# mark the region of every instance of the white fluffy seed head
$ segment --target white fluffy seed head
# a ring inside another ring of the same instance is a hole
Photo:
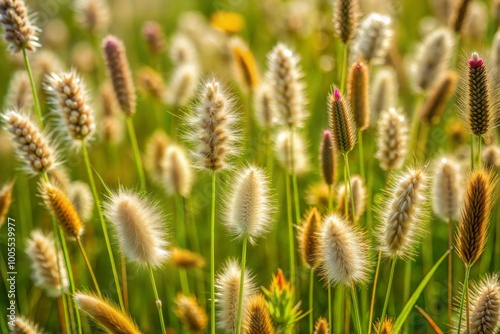
[[[350,222],[357,223],[365,210],[366,202],[366,190],[362,178],[358,175],[352,175],[350,187],[352,191],[352,199],[354,202],[354,216],[352,213],[353,202],[351,201],[351,197],[350,192],[345,190],[345,185],[342,185],[339,187],[337,199],[338,199],[337,205],[337,209],[341,217],[345,217],[345,202],[347,199],[348,217]]]
[[[199,70],[197,65],[192,63],[187,63],[176,67],[171,77],[169,85],[169,89],[167,92],[167,102],[172,105],[181,107],[185,107],[194,96],[199,82]]]
[[[163,225],[164,218],[157,205],[153,203],[144,196],[128,190],[120,189],[119,191],[111,195],[109,199],[104,205],[105,215],[114,226],[121,248],[130,261],[145,265],[150,264],[154,266],[160,266],[169,256],[167,249],[168,244],[166,240],[165,229]]]
[[[228,159],[238,152],[237,145],[238,134],[236,126],[237,115],[234,109],[232,98],[225,92],[217,81],[214,79],[204,83],[200,96],[200,102],[194,112],[188,120],[191,132],[187,135],[187,139],[194,142],[196,146],[193,154],[196,161],[196,166],[212,171],[220,171],[229,167]]]
[[[11,331],[10,333],[15,334],[41,334],[46,332],[37,325],[37,324],[26,318],[22,316],[17,316],[14,322],[14,326],[9,325],[9,327]]]
[[[5,106],[17,110],[29,110],[33,105],[33,99],[28,75],[26,71],[16,71],[11,78],[5,100]]]
[[[473,285],[472,283],[470,318],[470,334],[477,334],[496,333],[500,327],[500,283],[498,275],[488,275]],[[462,324],[462,328],[466,327],[466,323]]]
[[[298,57],[294,55],[292,51],[283,44],[279,43],[268,55],[268,79],[272,89],[273,98],[275,102],[277,117],[276,119],[279,124],[294,127],[302,127],[307,114],[306,106],[307,102],[304,93],[304,85],[301,81],[302,75],[299,66],[299,61]]]
[[[392,23],[391,18],[388,16],[375,13],[371,13],[362,20],[357,32],[356,36],[351,47],[351,60],[354,61],[361,57],[369,63],[383,63],[386,55],[392,42],[393,32],[391,27]]]
[[[331,214],[325,218],[323,223],[319,232],[319,254],[321,265],[321,270],[324,280],[329,284],[342,283],[350,287],[351,283],[358,284],[362,284],[368,281],[371,268],[371,262],[369,258],[367,249],[368,245],[362,232],[354,227],[352,223],[347,221],[337,214]]]
[[[391,108],[381,113],[378,125],[377,151],[375,156],[379,161],[381,168],[386,171],[398,169],[402,167],[407,154],[408,134],[408,126],[404,114],[399,110],[395,108]]]
[[[233,332],[236,328],[237,324],[238,306],[240,286],[240,282],[241,270],[239,264],[234,260],[229,260],[225,265],[221,272],[217,276],[215,285],[216,291],[217,317],[218,317],[217,324],[219,328],[227,332]],[[249,297],[256,291],[254,279],[248,270],[245,270],[244,278],[242,304],[242,314],[246,314]]]
[[[65,291],[68,287],[67,273],[64,265],[62,261],[62,254],[56,255],[54,244],[52,237],[46,236],[39,230],[33,230],[27,243],[26,252],[31,262],[32,274],[36,285],[44,289],[49,297],[59,297],[62,291]]]
[[[170,58],[173,64],[180,66],[188,64],[194,64],[198,63],[197,51],[195,46],[193,42],[186,34],[182,33],[176,33],[172,38],[170,42]]]
[[[191,167],[191,163],[183,147],[175,144],[170,144],[167,148],[162,161],[163,179],[163,183],[169,195],[178,194],[186,198],[190,196],[193,182],[193,176]]]
[[[85,182],[79,181],[75,181],[69,184],[68,191],[68,196],[70,200],[77,212],[83,222],[88,222],[92,217],[93,210],[94,206],[94,199],[89,186]]]
[[[77,0],[75,3],[76,19],[81,27],[89,32],[94,35],[98,35],[105,32],[108,28],[110,21],[111,16],[109,6],[106,0]]]
[[[428,34],[421,43],[418,48],[415,62],[412,67],[413,81],[414,84],[417,89],[425,91],[433,87],[439,78],[449,66],[449,62],[454,50],[454,41],[453,36],[450,30],[446,28],[440,28]]]
[[[398,85],[396,73],[391,67],[385,67],[376,72],[373,82],[370,86],[371,91],[370,93],[371,123],[375,123],[378,122],[379,117],[382,112],[396,106],[398,93]]]
[[[416,169],[409,169],[395,179],[394,186],[386,193],[389,197],[385,204],[381,214],[382,223],[378,230],[379,247],[385,257],[391,257],[406,258],[411,257],[413,250],[420,238],[425,220],[423,208],[425,204],[427,181],[424,169],[420,168]]]
[[[302,137],[299,133],[295,132],[293,138],[293,146],[292,145],[291,136],[291,132],[287,130],[283,130],[278,133],[275,142],[275,148],[277,159],[285,170],[291,173],[293,167],[297,175],[303,174],[309,170],[309,162],[306,153],[306,146]],[[293,156],[292,153],[292,149],[293,148]]]
[[[269,186],[269,182],[263,170],[254,166],[248,166],[237,173],[235,180],[231,182],[231,191],[226,204],[225,224],[231,234],[240,239],[247,237],[252,244],[270,229],[271,225],[271,200]]]
[[[276,116],[277,112],[276,108],[276,104],[273,97],[272,88],[268,81],[264,80],[256,87],[254,94],[254,104],[255,116],[258,123],[261,127],[265,129],[269,129],[273,128],[276,122]]]
[[[460,211],[461,195],[462,191],[461,184],[460,166],[457,162],[450,158],[442,157],[436,162],[435,171],[433,182],[432,194],[433,200],[433,209],[437,216],[444,220],[456,220]]]

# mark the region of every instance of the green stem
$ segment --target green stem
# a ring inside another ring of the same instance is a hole
[[[162,310],[162,303],[159,297],[153,272],[152,266],[148,262],[148,269],[151,282],[154,294],[156,306],[157,306],[160,323],[162,332],[160,333],[166,333],[166,331]]]
[[[453,258],[451,250],[448,256],[448,324],[449,332],[451,332],[451,326],[453,294],[453,272],[452,268]],[[448,243],[449,249],[453,249],[453,241],[452,220],[448,217]]]
[[[350,173],[348,157],[347,153],[345,153],[344,156],[345,164],[347,172],[347,180],[349,195],[349,199],[351,203],[352,217],[353,223],[355,223],[355,218],[356,214],[355,212],[354,195],[352,189],[351,181],[351,177]]]
[[[333,211],[333,201],[334,193],[333,184],[331,185],[329,185],[328,205],[328,211],[331,212]]]
[[[82,150],[83,158],[88,176],[94,199],[102,229],[105,242],[107,249],[108,255],[110,262],[116,289],[118,297],[121,310],[125,313],[125,308],[121,291],[121,289],[114,258],[110,242],[107,228],[102,209],[100,198],[98,194],[92,170],[91,168],[89,156],[85,140],[82,144]]]
[[[405,304],[409,299],[410,297],[411,286],[411,282],[412,262],[408,260],[405,264],[404,281],[404,285],[403,298]],[[409,330],[409,321],[406,321],[404,326],[404,330],[407,331]],[[423,252],[427,252],[424,249]],[[424,259],[424,265],[426,261]]]
[[[313,300],[314,280],[314,267],[310,267],[309,287],[309,307],[310,311],[309,316],[309,333],[313,333],[313,326],[314,320],[313,313]]]
[[[215,213],[216,179],[215,170],[212,174],[212,181],[211,216],[211,227],[210,260],[210,275],[211,301],[210,299],[211,307],[211,333],[215,334],[215,272],[215,219]]]
[[[477,164],[478,168],[481,168],[482,162],[482,140],[481,136],[477,136],[478,146],[477,160]]]
[[[471,165],[471,169],[473,170],[475,166],[475,158],[474,151],[475,139],[475,135],[473,134],[471,134]]]
[[[328,296],[328,316],[329,330],[331,334],[332,332],[333,327],[332,318],[332,305],[331,290],[331,286],[329,283],[327,288]]]
[[[334,324],[330,324],[330,328],[332,328],[335,323],[335,332],[337,333],[341,333],[345,332],[345,327],[344,329],[342,328],[343,324],[342,320],[344,316],[346,310],[345,303],[345,292],[344,285],[337,285],[335,291],[334,312],[336,313],[335,318],[339,320],[334,322]],[[333,318],[329,320],[333,320]]]
[[[239,288],[238,306],[237,321],[237,333],[241,333],[242,323],[242,314],[243,294],[244,280],[245,276],[246,258],[247,246],[248,240],[248,236],[245,236],[243,240],[242,252],[241,267],[240,281]]]
[[[363,182],[366,182],[365,175],[365,164],[364,157],[363,138],[362,133],[364,133],[360,130],[358,130],[358,143],[359,141],[358,150],[359,156],[360,172]]]
[[[466,265],[465,271],[464,284],[464,291],[462,291],[462,296],[461,298],[459,310],[458,327],[457,333],[461,333],[461,329],[463,312],[465,297],[467,295],[469,275],[470,275],[471,266]],[[468,314],[467,316],[467,327],[469,327]],[[467,314],[468,312],[468,304],[467,306]]]
[[[43,121],[41,109],[36,86],[34,81],[34,77],[31,68],[27,53],[25,48],[22,48],[22,52],[25,65],[26,69],[29,79],[32,93],[33,97],[37,120],[40,128],[44,127],[43,126]]]
[[[79,237],[76,240],[81,252],[92,279],[94,287],[100,298],[101,297],[102,297],[100,289],[98,284],[93,270],[89,260]]]
[[[392,261],[391,269],[389,279],[388,285],[387,287],[385,299],[382,312],[379,323],[379,327],[377,333],[381,333],[383,323],[386,315],[390,294],[392,287],[393,279],[395,270],[396,262],[397,262],[395,258]]]
[[[420,119],[420,113],[419,113],[421,102],[423,98],[423,94],[419,94],[416,98],[414,107],[412,115],[412,119],[410,129],[410,149],[414,151],[416,150],[419,133]],[[407,155],[407,159],[411,158],[411,155]]]
[[[181,289],[184,295],[189,296],[190,294],[189,285],[186,270],[185,268],[179,268],[179,275],[181,287]]]
[[[287,204],[288,228],[289,245],[290,261],[290,266],[291,286],[295,288],[295,254],[294,241],[293,232],[292,201],[291,196],[292,198],[290,183],[290,174],[287,173],[285,176],[286,180]]]
[[[360,315],[358,302],[358,298],[356,288],[354,284],[355,283],[351,281],[351,295],[353,303],[354,313],[355,322],[356,328],[358,333],[362,334],[362,328],[360,319]]]
[[[299,197],[298,193],[297,176],[295,170],[295,159],[294,148],[295,150],[294,144],[295,130],[292,126],[290,130],[291,135],[290,139],[291,145],[291,155],[290,153],[291,159],[291,163],[292,181],[293,191],[294,203],[296,220],[297,224],[299,224],[301,220],[300,214]]]
[[[343,60],[342,71],[341,82],[340,91],[344,93],[345,91],[344,89],[345,85],[347,69],[348,48],[347,44],[343,44]]]
[[[119,254],[120,258],[120,262],[122,290],[123,301],[125,310],[126,313],[129,313],[128,292],[127,274],[125,256],[122,250],[120,248]]]
[[[372,291],[372,295],[371,299],[370,308],[369,319],[367,333],[371,334],[372,328],[374,309],[376,294],[377,285],[379,276],[381,260],[382,256],[382,252],[379,251],[375,274]]]
[[[181,248],[185,248],[187,247],[186,238],[185,226],[184,217],[184,212],[182,206],[182,202],[179,198],[180,196],[179,194],[175,194],[174,199],[175,199],[175,203],[177,210],[177,214],[176,218],[177,224],[177,231],[178,243]]]
[[[137,171],[139,178],[141,189],[141,191],[145,191],[146,187],[145,176],[142,161],[135,131],[133,122],[131,117],[127,117],[126,121],[127,125],[127,128],[129,135],[132,147]]]

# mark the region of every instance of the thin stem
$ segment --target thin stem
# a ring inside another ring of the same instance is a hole
[[[404,302],[408,301],[410,297],[411,285],[411,280],[412,274],[411,276],[412,268],[412,262],[408,260],[405,264],[404,279],[404,283],[403,298]],[[409,329],[409,321],[406,321],[404,327],[404,332],[407,332]],[[425,256],[424,257],[424,264],[426,263]],[[425,250],[423,250],[423,254],[424,253],[428,252]],[[426,300],[425,297],[424,300]]]
[[[297,224],[299,224],[301,220],[300,214],[299,197],[298,192],[297,177],[295,169],[295,164],[294,149],[295,151],[294,142],[295,130],[292,126],[290,130],[291,132],[291,136],[290,140],[291,144],[291,168],[293,191],[294,203],[296,220]]]
[[[371,334],[373,318],[374,309],[376,294],[377,285],[379,276],[380,267],[382,255],[382,251],[379,251],[379,253],[377,263],[374,280],[373,284],[371,301],[370,305],[370,309],[368,327],[368,331],[367,329],[368,334]]]
[[[76,240],[83,257],[92,279],[94,287],[100,298],[101,297],[102,297],[100,289],[98,284],[93,270],[87,255],[81,242],[81,239],[78,237]]]
[[[309,307],[310,311],[309,316],[309,333],[313,333],[313,326],[314,320],[313,313],[313,300],[314,280],[314,267],[310,267],[309,287]],[[329,307],[331,301],[329,299]]]
[[[181,289],[184,295],[189,296],[190,294],[189,285],[186,270],[185,268],[179,268],[179,275],[181,287]]]
[[[475,135],[473,134],[471,134],[471,169],[474,169],[475,165],[474,144],[475,146]]]
[[[215,281],[215,228],[215,213],[216,179],[216,175],[215,170],[212,174],[212,184],[211,221],[211,228],[210,261],[210,275],[211,301],[211,333],[215,334]]]
[[[470,310],[469,291],[469,280],[468,278],[465,282],[465,286],[466,302],[465,309],[466,307],[466,323],[467,333],[471,333],[470,330]]]
[[[241,333],[242,323],[242,314],[243,294],[244,280],[245,276],[246,258],[247,246],[248,240],[248,236],[245,236],[243,240],[242,252],[241,265],[241,272],[240,276],[239,293],[238,302],[237,325],[237,333]]]
[[[343,62],[342,69],[341,84],[340,88],[341,92],[344,92],[345,83],[346,79],[347,67],[348,49],[347,44],[343,44]]]
[[[471,267],[470,265],[466,265],[465,271],[464,284],[464,290],[462,293],[459,310],[458,327],[457,333],[461,333],[461,329],[463,312],[465,297],[467,293],[468,287],[468,283]],[[467,327],[469,327],[468,320],[469,318],[467,313]],[[468,309],[467,312],[468,314]]]
[[[329,185],[329,189],[328,204],[328,211],[331,212],[333,211],[333,199],[334,193],[333,195],[334,190],[333,188],[333,184],[331,185]]]
[[[346,310],[345,299],[345,292],[344,285],[337,285],[335,290],[334,305],[335,318],[339,320],[334,322],[335,326],[335,332],[337,333],[341,333],[346,332],[344,327],[343,329],[342,325],[343,327],[343,323],[341,320],[344,316]],[[330,324],[330,328],[332,328],[333,324]]]
[[[377,333],[381,333],[383,323],[386,315],[390,294],[392,287],[393,279],[395,270],[396,262],[397,262],[395,258],[392,261],[391,269],[385,299],[381,317],[380,316],[380,320],[379,327]]]
[[[448,324],[449,332],[451,332],[452,303],[453,289],[453,273],[452,268],[453,258],[453,254],[451,251],[448,255]],[[453,243],[452,245],[453,240],[452,233],[452,221],[449,217],[448,220],[448,243],[449,249],[453,249]]]
[[[358,298],[356,288],[353,281],[351,281],[351,295],[353,303],[354,313],[355,323],[357,332],[361,334],[362,332],[362,328],[360,319],[360,315],[358,302]]]
[[[285,176],[286,180],[287,204],[288,228],[289,245],[290,263],[291,286],[295,288],[295,252],[293,232],[292,202],[292,198],[290,182],[290,174],[287,173]]]
[[[349,192],[349,199],[351,203],[352,216],[352,220],[354,224],[355,222],[354,220],[356,215],[355,212],[354,195],[352,190],[351,179],[350,171],[349,166],[348,155],[346,152],[344,155],[345,165],[347,173],[347,182],[348,188],[346,188]],[[346,201],[347,203],[347,199],[346,197]]]
[[[121,310],[125,313],[125,308],[121,291],[120,284],[113,254],[109,238],[108,232],[103,213],[100,198],[98,194],[92,170],[90,165],[90,161],[85,141],[82,144],[82,151],[83,157],[94,199],[95,205],[97,209],[98,214],[105,241],[113,275],[115,285],[118,297]]]
[[[175,202],[177,210],[177,214],[176,218],[177,224],[177,229],[178,243],[181,248],[186,248],[187,246],[186,239],[186,235],[184,217],[184,212],[182,206],[182,202],[179,197],[181,196],[179,194],[175,194]]]
[[[25,65],[26,69],[29,79],[32,93],[34,102],[34,105],[36,113],[38,123],[41,129],[43,126],[43,121],[40,103],[33,75],[27,53],[25,48],[22,48],[22,52]]]
[[[410,149],[415,150],[417,145],[417,142],[419,134],[420,118],[420,113],[419,113],[421,102],[422,102],[423,94],[419,94],[416,98],[412,116],[412,118],[410,130]],[[411,158],[409,154],[407,158]]]
[[[66,320],[65,311],[64,313],[65,306],[63,305],[62,296],[62,295],[57,298],[58,311],[60,320],[61,331],[62,333],[66,333],[67,332],[65,323],[66,323],[67,318]]]
[[[331,290],[331,286],[332,285],[328,284],[327,293],[328,291],[328,316],[329,330],[331,334],[332,332],[333,325],[332,322],[332,305]]]
[[[133,122],[131,117],[127,117],[126,121],[127,125],[127,128],[129,135],[132,147],[136,166],[142,191],[145,191],[146,187],[145,176],[141,157],[138,145],[137,139]]]
[[[148,266],[149,274],[153,290],[155,299],[155,301],[158,311],[162,333],[166,333],[166,331],[162,310],[162,303],[159,297],[153,272],[152,266],[148,262]]]
[[[358,149],[359,157],[360,171],[361,177],[364,182],[366,182],[365,175],[365,166],[364,157],[363,138],[362,133],[364,133],[360,130],[358,130]]]
[[[129,312],[128,293],[128,289],[127,274],[125,256],[121,248],[119,252],[120,259],[121,277],[123,301],[125,310],[125,312]]]
[[[478,168],[481,168],[482,162],[482,140],[481,136],[477,136],[478,146],[477,160],[477,164]]]

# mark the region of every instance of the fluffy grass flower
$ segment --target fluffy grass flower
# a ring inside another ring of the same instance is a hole
[[[270,314],[269,315],[268,305],[263,295],[258,293],[250,297],[246,313],[246,325],[243,331],[244,334],[274,334],[275,332]]]
[[[323,133],[320,151],[321,169],[323,178],[326,184],[330,186],[334,184],[337,173],[337,156],[334,145],[333,140],[332,134],[330,130],[325,130]]]
[[[457,75],[454,71],[450,70],[444,73],[438,80],[430,91],[430,92],[420,111],[420,116],[423,123],[427,125],[437,124],[440,120],[445,111],[447,103],[455,93],[458,79]]]
[[[38,40],[38,34],[41,30],[32,24],[24,0],[2,0],[0,3],[0,21],[4,27],[5,35],[5,39],[9,44],[8,48],[12,52],[18,52],[23,49],[34,52],[38,48],[41,46]]]
[[[181,321],[184,326],[189,330],[195,333],[202,332],[207,328],[208,319],[204,309],[199,306],[197,300],[192,296],[189,297],[179,293],[175,301],[176,307],[175,312],[177,316]]]
[[[169,85],[169,89],[166,95],[168,103],[175,106],[182,107],[186,106],[195,94],[197,86],[199,82],[199,70],[197,65],[193,63],[188,63],[176,67],[172,75]]]
[[[10,328],[12,334],[41,334],[46,332],[42,329],[36,324],[23,316],[17,316],[15,320],[14,321],[14,326]]]
[[[398,91],[398,84],[395,71],[389,67],[384,67],[377,71],[375,75],[371,86],[370,99],[370,107],[371,119],[374,121],[378,121],[379,115],[390,108],[396,106]]]
[[[358,29],[354,40],[351,46],[351,59],[355,60],[361,57],[369,63],[374,62],[383,62],[384,59],[392,42],[393,32],[391,27],[392,21],[390,17],[388,16],[375,13],[371,13],[362,20]]]
[[[191,163],[184,149],[180,146],[172,144],[167,147],[165,154],[162,160],[162,164],[163,182],[169,195],[178,194],[186,198],[190,195],[193,183],[193,177],[191,167]]]
[[[164,218],[157,205],[144,196],[129,190],[121,189],[112,194],[104,206],[104,214],[114,226],[116,231],[118,240],[123,251],[130,261],[145,265],[159,266],[168,258],[169,254],[166,248],[168,245],[163,225]]]
[[[77,0],[75,3],[76,19],[80,26],[92,34],[95,35],[105,32],[109,26],[111,16],[109,6],[106,0]]]
[[[88,222],[92,217],[94,205],[94,199],[88,184],[81,181],[75,181],[70,184],[68,190],[68,196],[75,209],[83,222]]]
[[[33,98],[31,90],[29,77],[26,71],[16,71],[13,75],[8,87],[8,91],[6,95],[5,102],[6,107],[12,108],[15,110],[29,110],[33,105]]]
[[[12,201],[12,193],[13,189],[14,181],[12,181],[2,185],[0,188],[0,228],[4,223],[10,208]]]
[[[333,17],[334,29],[336,37],[340,39],[344,44],[349,44],[355,36],[355,33],[359,23],[359,19],[361,15],[360,9],[359,5],[358,0],[335,0],[333,10]]]
[[[456,220],[458,217],[461,199],[461,180],[460,167],[453,159],[445,158],[443,157],[437,161],[433,181],[432,196],[433,194],[433,207],[434,211],[441,219],[445,220],[449,219]]]
[[[401,111],[395,108],[389,108],[380,115],[378,127],[377,149],[375,156],[379,161],[381,168],[386,171],[398,169],[402,167],[407,154],[408,136],[408,126],[405,117]]]
[[[348,217],[349,221],[354,223],[359,222],[360,217],[364,213],[366,204],[366,188],[361,177],[358,175],[352,175],[350,183],[350,188],[352,192],[352,196],[350,195],[349,188],[346,192],[345,185],[341,185],[339,188],[337,198],[337,210],[340,215],[344,217],[346,216],[345,211],[345,201],[348,201],[347,207],[348,209]],[[354,215],[352,209],[354,206]]]
[[[272,129],[276,121],[277,111],[272,92],[272,88],[267,80],[263,80],[256,88],[254,94],[254,107],[256,119],[260,126],[266,129]]]
[[[321,228],[322,222],[321,216],[318,211],[314,206],[308,213],[299,228],[298,239],[299,247],[301,256],[303,261],[308,267],[315,268],[320,264],[318,255],[319,253],[319,232]]]
[[[292,172],[292,165],[297,176],[303,174],[309,170],[309,163],[308,158],[306,155],[306,145],[302,137],[299,133],[295,133],[293,137],[293,144],[291,140],[291,132],[287,130],[282,130],[277,134],[275,142],[275,150],[277,159],[282,166],[290,173]],[[292,156],[292,147],[294,151]]]
[[[348,103],[342,97],[339,90],[335,89],[333,93],[329,95],[327,103],[328,107],[329,121],[330,129],[333,135],[333,139],[336,150],[342,153],[347,153],[352,150],[356,142],[356,127],[351,109]]]
[[[314,327],[314,333],[312,334],[329,334],[330,332],[328,321],[328,320],[322,317],[321,317],[317,319],[317,320]]]
[[[500,327],[500,283],[498,275],[488,275],[471,286],[473,286],[471,293],[470,328],[470,334],[496,333]]]
[[[163,183],[164,171],[164,163],[166,151],[170,141],[166,133],[162,129],[157,129],[148,139],[146,144],[145,155],[145,163],[146,169],[149,173],[152,179],[159,183]]]
[[[171,256],[170,260],[176,267],[181,268],[189,269],[190,268],[201,268],[205,266],[205,261],[202,256],[198,254],[185,249],[174,247],[171,251]]]

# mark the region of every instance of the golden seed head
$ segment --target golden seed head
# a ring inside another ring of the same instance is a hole
[[[382,327],[379,332],[380,323],[380,319],[373,325],[374,331],[377,334],[397,334],[394,330],[394,320],[391,318],[387,317],[386,316],[382,322]]]
[[[337,173],[337,155],[334,147],[332,134],[330,130],[324,130],[320,149],[321,169],[323,178],[326,184],[330,186],[334,184]]]
[[[348,222],[337,214],[332,214],[324,218],[324,221],[319,232],[319,256],[321,264],[321,273],[325,282],[330,285],[340,283],[351,286],[351,283],[358,284],[363,284],[368,281],[371,268],[371,262],[369,258],[368,244],[363,233],[358,229],[354,227],[352,223]]]
[[[175,301],[176,306],[175,311],[176,315],[180,320],[183,325],[190,331],[195,333],[202,332],[206,329],[208,322],[208,318],[203,308],[199,306],[197,300],[193,295],[189,297],[179,293]]]
[[[293,52],[280,42],[271,52],[268,56],[268,79],[271,86],[277,112],[277,122],[281,125],[285,125],[291,127],[302,127],[307,115],[307,111],[305,107],[307,103],[304,93],[304,85],[301,80],[302,76],[299,66],[299,59],[293,53]]]
[[[245,315],[245,326],[243,332],[245,334],[274,334],[275,332],[270,314],[269,313],[268,305],[265,298],[262,294],[258,293],[250,297]]]
[[[75,4],[76,14],[76,19],[77,21],[83,29],[88,31],[93,35],[98,35],[104,32],[108,29],[110,21],[110,11],[108,3],[106,0],[77,0]]]
[[[16,318],[14,321],[14,326],[12,327],[9,326],[10,329],[12,334],[41,334],[46,332],[42,329],[36,324],[30,320],[22,316],[16,316]]]
[[[5,106],[9,108],[13,108],[15,110],[29,110],[33,105],[33,100],[29,78],[26,71],[16,71],[12,77],[8,89],[5,100]]]
[[[162,102],[165,98],[166,94],[166,86],[164,81],[161,75],[153,69],[149,67],[143,67],[139,69],[137,75],[137,79],[139,90],[145,94],[149,96],[158,102]]]
[[[188,269],[191,268],[201,268],[205,266],[205,261],[203,257],[198,254],[185,249],[174,247],[171,251],[171,261],[176,267]]]
[[[253,91],[258,85],[260,80],[260,76],[257,64],[253,55],[247,44],[239,38],[233,38],[229,44],[233,60],[233,65],[236,76],[238,80],[243,87],[247,92]]]
[[[368,66],[359,60],[353,64],[350,69],[348,79],[348,98],[353,114],[353,116],[357,129],[361,131],[366,130],[369,126],[370,117],[369,90],[369,75]]]
[[[473,265],[479,258],[484,250],[486,243],[490,221],[489,221],[493,203],[493,193],[496,183],[496,179],[491,172],[483,169],[479,169],[472,172],[469,176],[464,196],[464,200],[460,212],[458,228],[456,235],[456,246],[458,255],[467,266]]]
[[[0,0],[0,21],[4,27],[5,35],[5,39],[9,44],[8,48],[11,52],[15,53],[19,52],[23,49],[34,52],[38,48],[41,46],[38,41],[38,34],[41,30],[32,24],[29,17],[28,11],[23,0]]]
[[[407,154],[408,134],[408,127],[404,114],[399,110],[394,108],[390,108],[386,111],[382,112],[378,124],[377,150],[375,156],[379,160],[381,168],[386,171],[398,169],[402,167]]]
[[[33,230],[27,243],[26,252],[31,262],[32,274],[36,285],[44,289],[49,297],[55,298],[60,296],[62,292],[68,288],[68,285],[66,269],[62,262],[62,254],[57,255],[54,246],[54,241],[51,236],[46,236],[39,230]]]
[[[319,265],[319,244],[318,235],[322,225],[321,216],[317,209],[313,207],[306,216],[299,228],[299,232],[297,237],[299,242],[299,247],[302,260],[306,266],[314,268]]]
[[[70,138],[75,143],[80,143],[91,138],[95,130],[95,125],[93,112],[88,104],[87,94],[85,85],[75,71],[58,74],[54,73],[49,80],[50,84],[46,88],[47,92],[53,97],[51,102],[56,109],[60,116],[64,127]]]
[[[104,214],[114,226],[121,248],[130,261],[143,265],[160,266],[170,255],[167,249],[168,243],[166,240],[165,228],[163,227],[164,217],[157,204],[152,202],[146,197],[129,190],[121,189],[119,191],[111,195],[109,199],[104,205]]]
[[[12,200],[12,194],[14,183],[14,181],[12,181],[2,185],[0,188],[0,228],[5,222],[5,220],[9,211]]]
[[[455,220],[458,218],[460,202],[461,202],[461,178],[459,165],[453,160],[445,157],[438,159],[436,165],[435,174],[433,180],[433,209],[437,216],[444,220]]]
[[[354,37],[359,21],[361,14],[359,6],[358,0],[335,0],[333,7],[333,20],[335,33],[336,37],[340,39],[344,44],[349,44]]]
[[[346,217],[345,210],[345,203],[347,199],[348,213],[348,220],[353,223],[357,223],[365,210],[366,200],[366,190],[363,181],[359,175],[351,175],[351,182],[350,187],[352,190],[352,195],[353,203],[351,200],[351,196],[348,190],[345,189],[345,185],[341,185],[339,188],[337,198],[337,211],[342,217]],[[353,216],[352,209],[354,202],[354,215]]]
[[[149,172],[152,179],[159,183],[163,183],[164,171],[164,167],[163,162],[165,158],[166,151],[169,144],[169,139],[166,133],[162,129],[157,129],[149,138],[146,143],[145,156],[145,166],[147,171]]]
[[[44,181],[40,183],[39,188],[40,192],[46,207],[52,212],[61,225],[65,233],[69,236],[77,239],[83,234],[83,224],[75,208],[65,193],[55,186],[48,182]]]
[[[439,122],[445,110],[447,103],[454,94],[457,87],[458,76],[455,71],[450,70],[445,72],[443,76],[438,80],[430,92],[420,112],[420,116],[423,123],[427,125],[435,125]]]
[[[477,282],[472,284],[470,314],[470,334],[496,333],[500,327],[500,283],[498,275],[488,275]],[[462,327],[462,328],[466,326],[465,322]]]
[[[125,48],[123,42],[114,36],[110,35],[104,38],[102,47],[108,72],[112,82],[115,94],[122,112],[124,112],[126,116],[132,116],[136,111],[136,95],[128,61],[126,57]]]
[[[27,117],[16,111],[9,111],[3,114],[3,117],[6,124],[6,129],[13,135],[13,140],[17,145],[17,152],[20,159],[25,161],[30,168],[29,171],[36,174],[37,173],[48,171],[56,165],[55,160],[55,155],[54,151],[49,145],[49,141],[46,137],[38,128],[35,124],[30,121]]]
[[[332,131],[334,145],[336,150],[342,153],[347,153],[352,150],[356,142],[356,130],[352,112],[349,106],[342,97],[339,90],[335,89],[333,93],[328,96],[328,109],[330,130]]]
[[[378,232],[380,249],[385,257],[391,257],[406,258],[412,256],[412,251],[419,239],[424,223],[423,208],[425,204],[425,197],[427,185],[427,178],[423,168],[417,169],[409,169],[396,178],[394,184],[388,192],[391,195],[382,212],[382,223]]]
[[[130,317],[126,314],[121,312],[119,308],[112,304],[111,302],[92,294],[82,293],[75,293],[74,299],[75,298],[78,308],[87,314],[105,330],[117,334],[140,334],[141,332]]]
[[[319,317],[316,321],[315,325],[314,326],[314,330],[313,334],[329,334],[330,332],[329,327],[328,320],[322,317]]]
[[[383,62],[386,55],[392,42],[393,32],[391,27],[392,21],[390,17],[388,16],[375,13],[371,13],[362,20],[358,29],[354,40],[351,46],[351,58],[353,61],[358,59],[361,57],[369,63],[378,62]]]
[[[313,206],[317,207],[320,212],[326,212],[329,206],[330,190],[328,185],[324,182],[321,182],[310,185],[306,191],[306,202],[309,206]]]

